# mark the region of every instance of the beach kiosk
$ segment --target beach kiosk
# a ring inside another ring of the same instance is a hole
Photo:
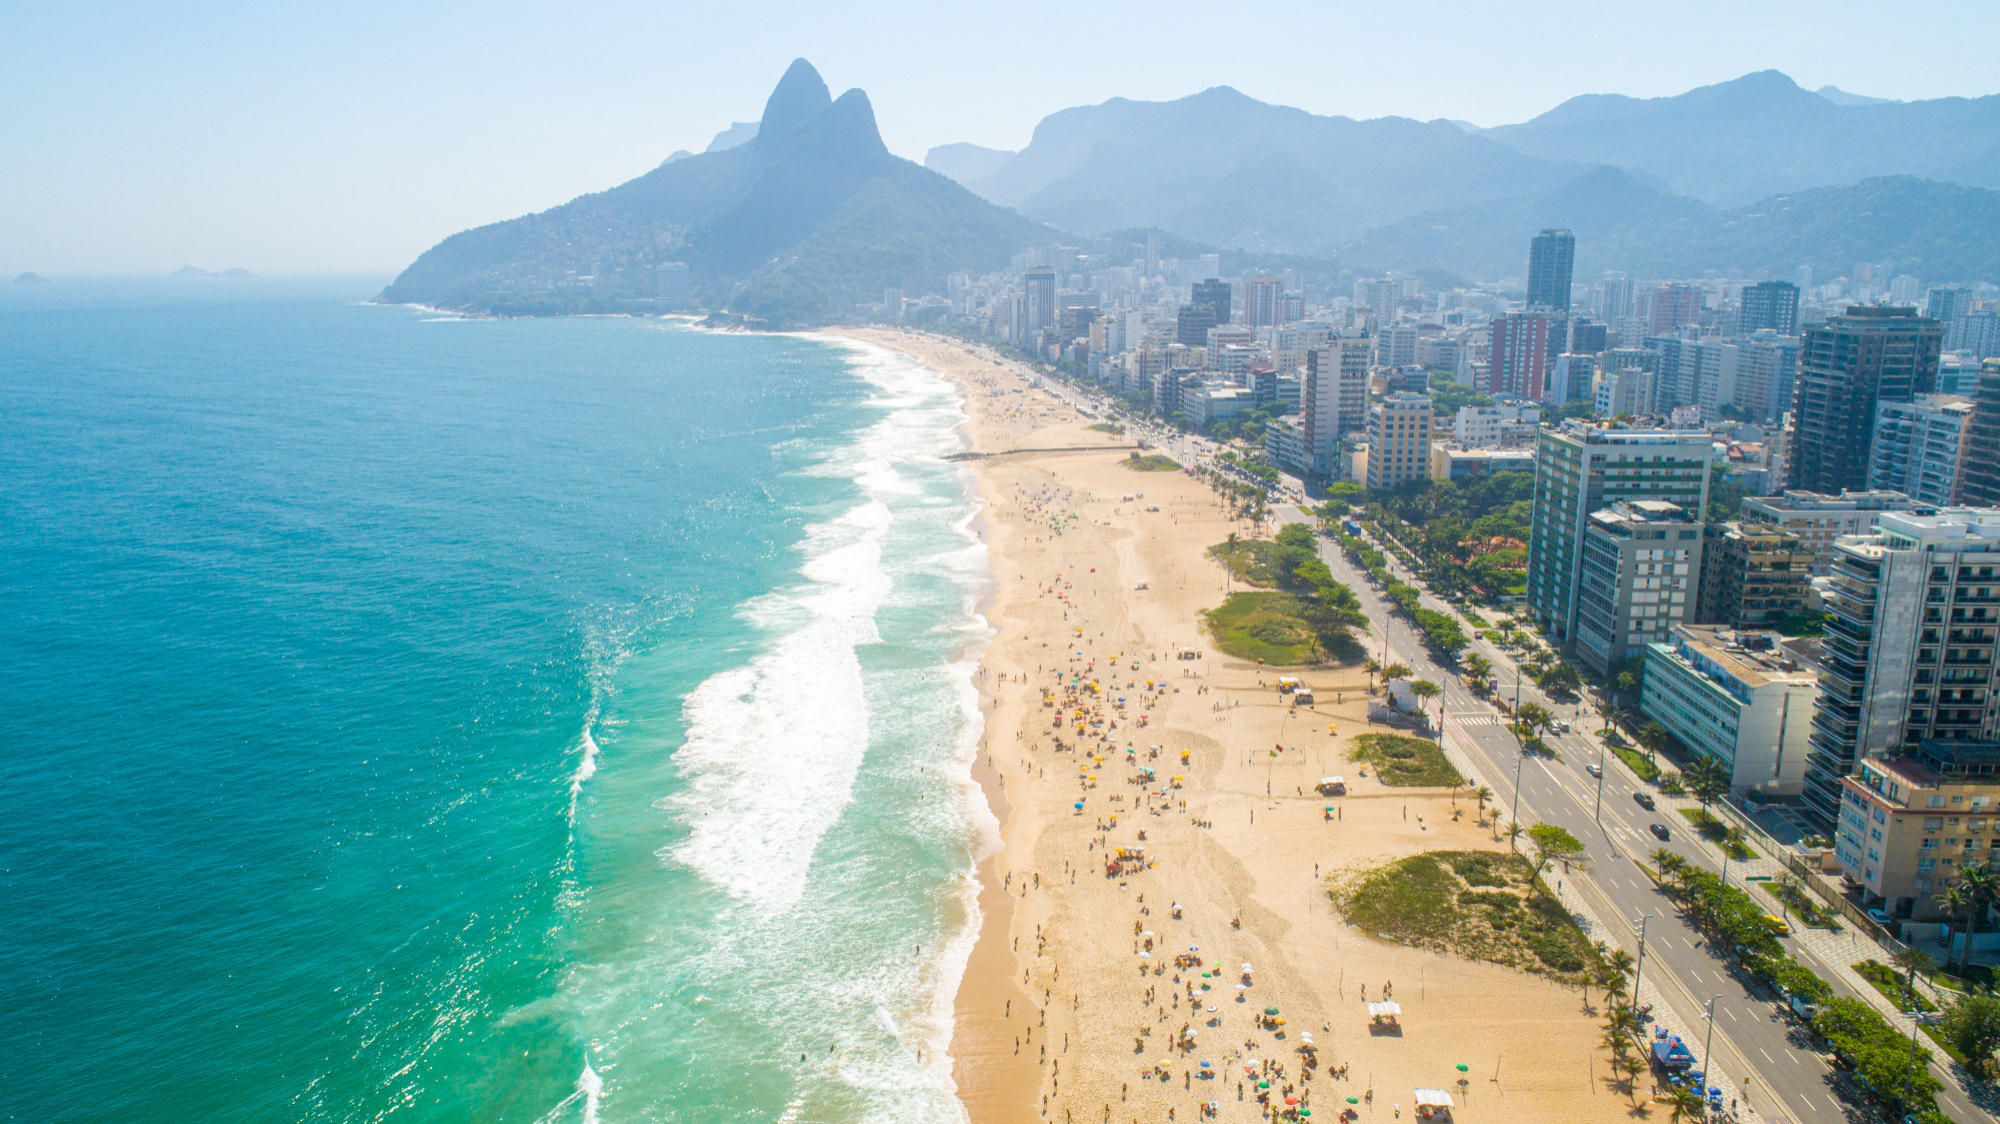
[[[1318,793],[1323,796],[1337,796],[1346,794],[1346,788],[1344,778],[1339,776],[1324,776],[1319,779],[1317,786]]]
[[[1449,1094],[1444,1090],[1432,1088],[1415,1088],[1414,1095],[1417,1118],[1441,1121],[1451,1121],[1454,1104]]]
[[[1371,1022],[1371,1030],[1382,1030],[1399,1028],[1399,1018],[1402,1012],[1399,1003],[1392,1001],[1373,1001],[1366,1003]]]

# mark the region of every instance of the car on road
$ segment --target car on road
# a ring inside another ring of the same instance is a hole
[[[1571,732],[1571,727],[1569,723],[1565,721],[1557,721],[1555,725],[1557,732],[1563,734],[1567,734]]]
[[[1891,918],[1885,912],[1878,908],[1867,910],[1867,916],[1876,923],[1885,927],[1891,927],[1893,923]]]
[[[1638,791],[1633,794],[1635,801],[1648,810],[1654,810],[1656,806],[1654,798],[1649,794],[1642,791]]]
[[[1594,777],[1603,777],[1603,770],[1601,766],[1595,763],[1590,763],[1585,766],[1588,773]]]
[[[1670,839],[1670,832],[1666,825],[1657,822],[1649,825],[1649,830],[1660,840],[1665,841]]]

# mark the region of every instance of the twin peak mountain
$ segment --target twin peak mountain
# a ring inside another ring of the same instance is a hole
[[[496,315],[539,315],[618,310],[656,295],[660,265],[683,261],[689,268],[693,305],[729,310],[773,327],[827,322],[893,288],[935,293],[954,270],[982,274],[1003,267],[1021,247],[1054,237],[1054,230],[980,198],[943,175],[892,155],[880,138],[871,103],[858,87],[835,99],[816,70],[803,58],[793,62],[767,101],[754,138],[744,144],[670,161],[631,181],[543,212],[458,233],[424,253],[384,291],[380,300]]]

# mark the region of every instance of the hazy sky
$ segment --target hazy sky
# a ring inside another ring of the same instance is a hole
[[[1976,3],[1936,10],[1857,2],[1479,3],[1066,3],[1008,2],[532,4],[0,3],[0,273],[161,272],[186,264],[267,272],[393,271],[452,231],[544,208],[645,172],[677,147],[699,151],[732,120],[752,120],[790,59],[808,56],[834,90],[866,88],[891,150],[919,161],[931,145],[958,140],[1017,149],[1047,112],[1111,98],[1173,99],[1216,84],[1323,114],[1463,118],[1488,126],[1528,118],[1582,92],[1659,96],[1773,67],[1804,84],[1907,99],[2000,92],[1990,53],[2000,29],[2000,5]]]

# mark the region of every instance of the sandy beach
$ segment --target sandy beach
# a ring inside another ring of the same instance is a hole
[[[1396,944],[1349,927],[1331,907],[1326,888],[1341,875],[1428,850],[1507,850],[1463,794],[1385,787],[1343,755],[1351,737],[1366,730],[1364,669],[1306,668],[1318,704],[1296,708],[1276,690],[1277,671],[1218,653],[1200,628],[1200,613],[1225,598],[1226,575],[1205,549],[1248,527],[1229,518],[1208,486],[1182,472],[1141,472],[1127,465],[1131,438],[1104,430],[1016,372],[938,336],[858,328],[848,334],[916,356],[961,387],[996,587],[988,615],[995,632],[979,680],[988,736],[976,772],[1002,825],[1002,849],[980,867],[982,925],[957,997],[952,1072],[974,1122],[1256,1121],[1294,1097],[1317,1121],[1414,1119],[1413,1088],[1451,1091],[1458,1120],[1606,1121],[1633,1117],[1634,1101],[1611,1078],[1596,995],[1513,970]],[[1404,1012],[1398,1033],[1371,1033],[1365,1002],[1391,987]],[[1350,792],[1330,802],[1312,791],[1318,777],[1344,775]],[[1119,848],[1144,850],[1145,862],[1106,874]],[[1280,1034],[1256,1022],[1267,1006],[1284,1013]]]

